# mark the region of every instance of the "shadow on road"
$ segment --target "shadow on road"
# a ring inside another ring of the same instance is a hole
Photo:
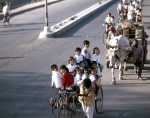
[[[114,0],[114,1],[108,4],[104,7],[100,8],[97,12],[93,14],[89,17],[86,19],[85,19],[75,26],[72,28],[68,30],[70,31],[66,31],[63,35],[62,33],[62,36],[60,36],[61,38],[74,37],[73,35],[80,29],[86,25],[91,23],[90,22],[97,18],[98,17],[109,8],[113,5],[117,3],[119,0]]]
[[[30,8],[20,11],[19,11],[15,13],[11,14],[12,17],[16,15],[22,14],[29,11],[40,8],[46,6],[43,4],[40,5],[35,7]],[[58,1],[51,2],[46,5],[49,5],[60,2],[65,1],[63,0],[56,0]],[[0,21],[3,17],[3,15],[0,15]]]
[[[8,59],[21,58],[25,58],[23,57],[0,57],[0,59]]]

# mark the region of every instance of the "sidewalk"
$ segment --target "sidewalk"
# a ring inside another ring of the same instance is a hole
[[[17,15],[22,13],[25,12],[35,9],[42,7],[46,6],[45,5],[45,1],[39,1],[39,2],[28,4],[18,8],[11,10],[11,16]],[[48,5],[63,1],[64,0],[47,0],[47,3]],[[0,15],[0,19],[1,21],[3,17],[3,13],[1,11]]]

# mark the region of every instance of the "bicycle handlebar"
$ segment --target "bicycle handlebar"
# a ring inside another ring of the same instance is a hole
[[[77,92],[69,92],[63,91],[65,92],[62,91],[57,92],[60,93],[66,93],[75,94]]]

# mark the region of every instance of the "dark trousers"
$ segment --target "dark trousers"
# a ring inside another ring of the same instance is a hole
[[[137,73],[139,77],[141,77],[142,69],[142,61],[141,61],[134,63],[134,65],[136,70],[136,74]]]
[[[86,59],[86,60],[90,69],[91,66],[91,60],[90,59]]]

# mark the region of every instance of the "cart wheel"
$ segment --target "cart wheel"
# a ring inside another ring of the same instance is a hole
[[[99,114],[100,114],[102,110],[103,102],[103,90],[101,86],[100,86],[98,94],[98,97],[96,101],[95,99],[95,109],[98,115]]]

